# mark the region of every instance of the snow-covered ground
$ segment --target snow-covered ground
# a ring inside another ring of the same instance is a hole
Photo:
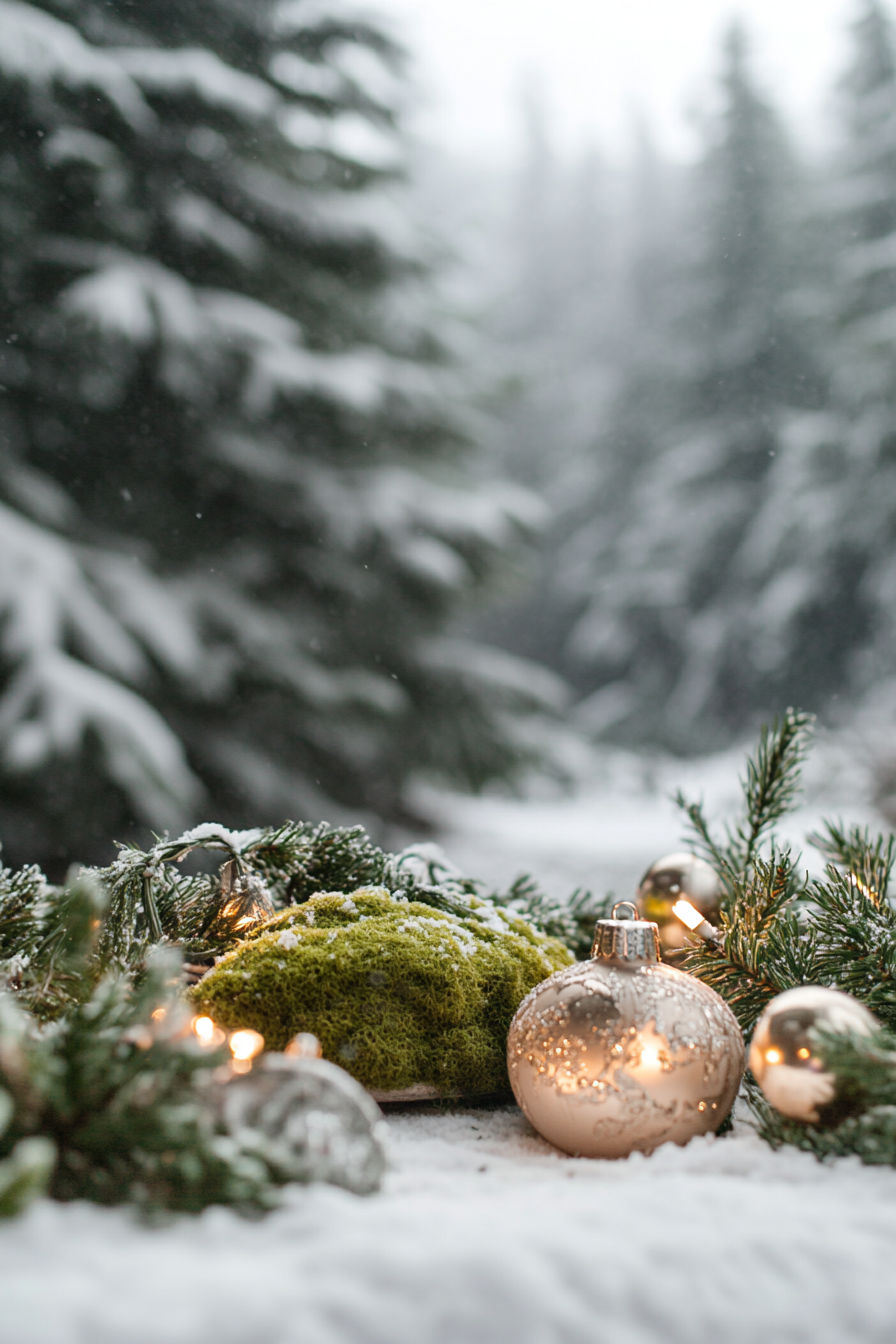
[[[286,1207],[256,1224],[219,1209],[159,1230],[140,1227],[126,1211],[40,1203],[19,1221],[0,1226],[0,1341],[9,1344],[484,1344],[891,1344],[896,1330],[896,1171],[862,1168],[850,1159],[825,1168],[796,1151],[774,1153],[748,1132],[611,1163],[563,1158],[532,1134],[519,1112],[508,1110],[396,1116],[389,1120],[392,1167],[381,1193],[363,1200],[327,1186],[292,1190]]]

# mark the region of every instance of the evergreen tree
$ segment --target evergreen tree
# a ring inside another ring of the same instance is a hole
[[[793,422],[784,454],[773,465],[766,501],[753,527],[754,570],[760,594],[756,625],[765,620],[765,641],[779,669],[777,680],[785,692],[820,710],[830,695],[845,690],[853,695],[894,672],[896,652],[893,599],[896,588],[896,256],[896,48],[891,18],[877,0],[864,0],[852,28],[853,56],[839,90],[843,138],[821,214],[831,252],[825,301],[816,305],[831,334],[827,342],[832,391],[822,413]]]
[[[570,641],[581,686],[598,690],[584,710],[598,721],[610,709],[631,731],[693,747],[699,730],[705,743],[720,726],[739,723],[764,701],[763,657],[748,626],[758,584],[751,552],[753,519],[769,489],[770,471],[796,412],[816,405],[824,391],[793,297],[800,278],[795,164],[778,118],[754,84],[742,31],[734,27],[726,38],[721,111],[711,129],[709,146],[691,187],[692,211],[678,222],[687,232],[690,249],[679,254],[681,281],[666,297],[663,352],[653,338],[623,388],[612,430],[599,447],[593,510],[573,544],[596,559],[578,578],[585,608]],[[616,459],[617,488],[606,491],[604,457]]]
[[[509,769],[520,754],[510,715],[534,697],[518,668],[443,634],[457,596],[480,580],[529,508],[520,492],[479,481],[474,492],[460,487],[456,467],[468,431],[442,346],[418,319],[421,278],[390,191],[401,154],[395,114],[400,54],[379,30],[332,3],[309,0],[155,0],[136,6],[129,0],[3,0],[0,4],[0,314],[3,396],[0,427],[0,830],[11,857],[40,859],[53,874],[70,858],[99,859],[136,824],[175,828],[202,809],[236,825],[343,806],[397,816],[407,770],[426,766],[475,784]]]

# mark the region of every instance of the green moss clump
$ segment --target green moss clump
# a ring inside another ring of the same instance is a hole
[[[224,957],[192,992],[197,1009],[228,1029],[251,1027],[263,1034],[269,1049],[282,1050],[297,1031],[312,1032],[320,1039],[325,1057],[341,1065],[367,1087],[389,1090],[426,1082],[444,1093],[484,1094],[508,1087],[505,1056],[508,1025],[522,998],[541,980],[574,959],[564,944],[539,933],[509,912],[471,898],[469,914],[460,917],[391,895],[385,888],[363,888],[352,893],[320,893],[268,921],[255,936]]]

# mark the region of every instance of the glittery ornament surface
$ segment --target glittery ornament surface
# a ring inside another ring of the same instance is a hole
[[[636,1150],[648,1152],[668,1140],[680,1143],[717,1128],[732,1105],[744,1068],[743,1036],[730,1009],[714,991],[696,979],[666,965],[593,959],[556,973],[529,994],[515,1016],[508,1039],[508,1069],[515,1096],[530,1122],[545,1138],[567,1152],[592,1157],[620,1157]]]

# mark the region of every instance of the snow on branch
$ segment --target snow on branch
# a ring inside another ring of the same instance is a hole
[[[568,688],[565,682],[541,665],[520,658],[493,647],[454,637],[434,637],[421,642],[418,647],[421,662],[433,671],[457,675],[472,685],[498,693],[502,699],[517,704],[521,702],[547,710],[557,712],[565,708],[568,698]]]
[[[156,120],[134,81],[115,54],[89,45],[73,27],[32,6],[16,0],[0,0],[0,69],[10,78],[23,79],[33,84],[46,85],[56,82],[74,88],[92,87],[101,91],[114,104],[126,121],[139,130],[151,129]]]
[[[202,339],[203,328],[193,288],[177,273],[157,263],[123,254],[122,260],[103,267],[72,283],[60,296],[60,303],[64,311],[83,317],[99,330],[124,337],[136,345],[146,345],[157,339],[195,345]]]
[[[212,52],[200,48],[192,49],[164,50],[157,48],[116,48],[110,53],[124,71],[148,91],[195,95],[211,105],[256,118],[270,116],[281,102],[277,92],[269,83],[229,66]]]
[[[375,347],[363,347],[337,354],[309,350],[303,346],[300,325],[280,311],[234,292],[196,289],[175,272],[151,260],[121,254],[71,284],[59,295],[62,310],[80,317],[102,332],[122,336],[140,347],[154,343],[191,349],[199,360],[241,352],[248,362],[243,404],[250,417],[259,418],[269,412],[278,397],[317,392],[363,413],[375,410],[388,392],[397,392],[414,400],[433,394],[435,371],[390,355]]]
[[[2,621],[2,652],[15,671],[0,698],[0,754],[11,771],[35,771],[53,758],[77,752],[88,730],[93,730],[102,744],[110,775],[131,798],[138,815],[159,828],[181,824],[198,796],[198,788],[177,738],[154,708],[119,679],[137,681],[149,672],[145,653],[123,624],[105,606],[70,544],[0,504],[0,617]],[[97,666],[90,667],[66,649],[71,643]],[[131,612],[132,625],[145,628],[149,617]],[[109,568],[114,562],[107,556],[102,562]]]

